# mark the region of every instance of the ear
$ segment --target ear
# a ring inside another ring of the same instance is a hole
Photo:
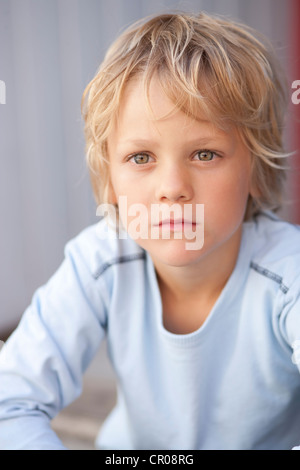
[[[262,194],[259,182],[259,180],[255,163],[254,157],[252,155],[251,160],[250,183],[249,186],[249,194],[252,198],[254,200],[258,200],[261,196]]]
[[[249,193],[253,200],[258,200],[261,196],[262,195],[261,191],[256,183],[252,180],[250,183],[250,191]]]

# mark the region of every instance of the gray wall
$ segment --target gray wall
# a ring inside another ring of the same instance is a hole
[[[84,159],[84,145],[80,112],[80,100],[84,88],[95,72],[107,47],[124,27],[143,16],[173,9],[196,11],[204,10],[236,17],[255,27],[273,40],[283,60],[288,60],[289,48],[288,32],[289,28],[288,8],[290,2],[285,0],[195,0],[191,1],[127,0],[0,0],[0,79],[6,83],[6,104],[0,104],[0,321],[0,340],[2,331],[15,325],[29,302],[35,289],[46,281],[62,261],[64,244],[87,225],[96,221],[95,209]]]

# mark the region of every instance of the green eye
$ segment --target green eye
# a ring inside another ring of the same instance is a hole
[[[197,156],[200,161],[209,161],[213,160],[214,156],[215,156],[214,152],[207,150],[203,150],[196,153]]]
[[[137,165],[138,164],[145,164],[149,162],[149,155],[145,154],[137,154],[131,157]]]

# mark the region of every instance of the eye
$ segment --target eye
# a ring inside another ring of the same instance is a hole
[[[200,150],[202,151],[198,151],[195,155],[196,159],[200,161],[206,162],[207,161],[212,161],[216,155],[213,151],[207,150]]]
[[[138,153],[140,154],[136,154],[129,157],[128,160],[131,161],[133,160],[135,164],[140,165],[148,163],[150,161],[150,157],[148,154],[144,153]]]

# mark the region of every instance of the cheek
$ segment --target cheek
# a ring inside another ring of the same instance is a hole
[[[137,184],[138,182],[129,177],[124,170],[120,167],[116,167],[112,166],[110,176],[112,186],[114,193],[118,196],[127,196],[129,200],[134,198],[134,196],[138,197]]]
[[[114,185],[114,193],[118,207],[119,215],[123,227],[132,237],[134,239],[148,230],[149,211],[147,205],[139,195],[141,191],[137,191],[135,187],[124,185]]]
[[[207,211],[205,211],[208,216],[212,212],[215,218],[222,223],[224,220],[239,220],[243,218],[250,190],[250,180],[249,173],[243,168],[239,171],[238,171],[233,174],[222,175],[222,178],[218,179],[211,183],[212,191],[209,192],[213,197],[206,200]]]
[[[126,184],[126,181],[115,171],[111,170],[110,178],[111,184],[111,192],[113,195],[115,203],[118,204],[118,202],[120,197],[126,197],[126,199],[130,199],[130,185]]]

